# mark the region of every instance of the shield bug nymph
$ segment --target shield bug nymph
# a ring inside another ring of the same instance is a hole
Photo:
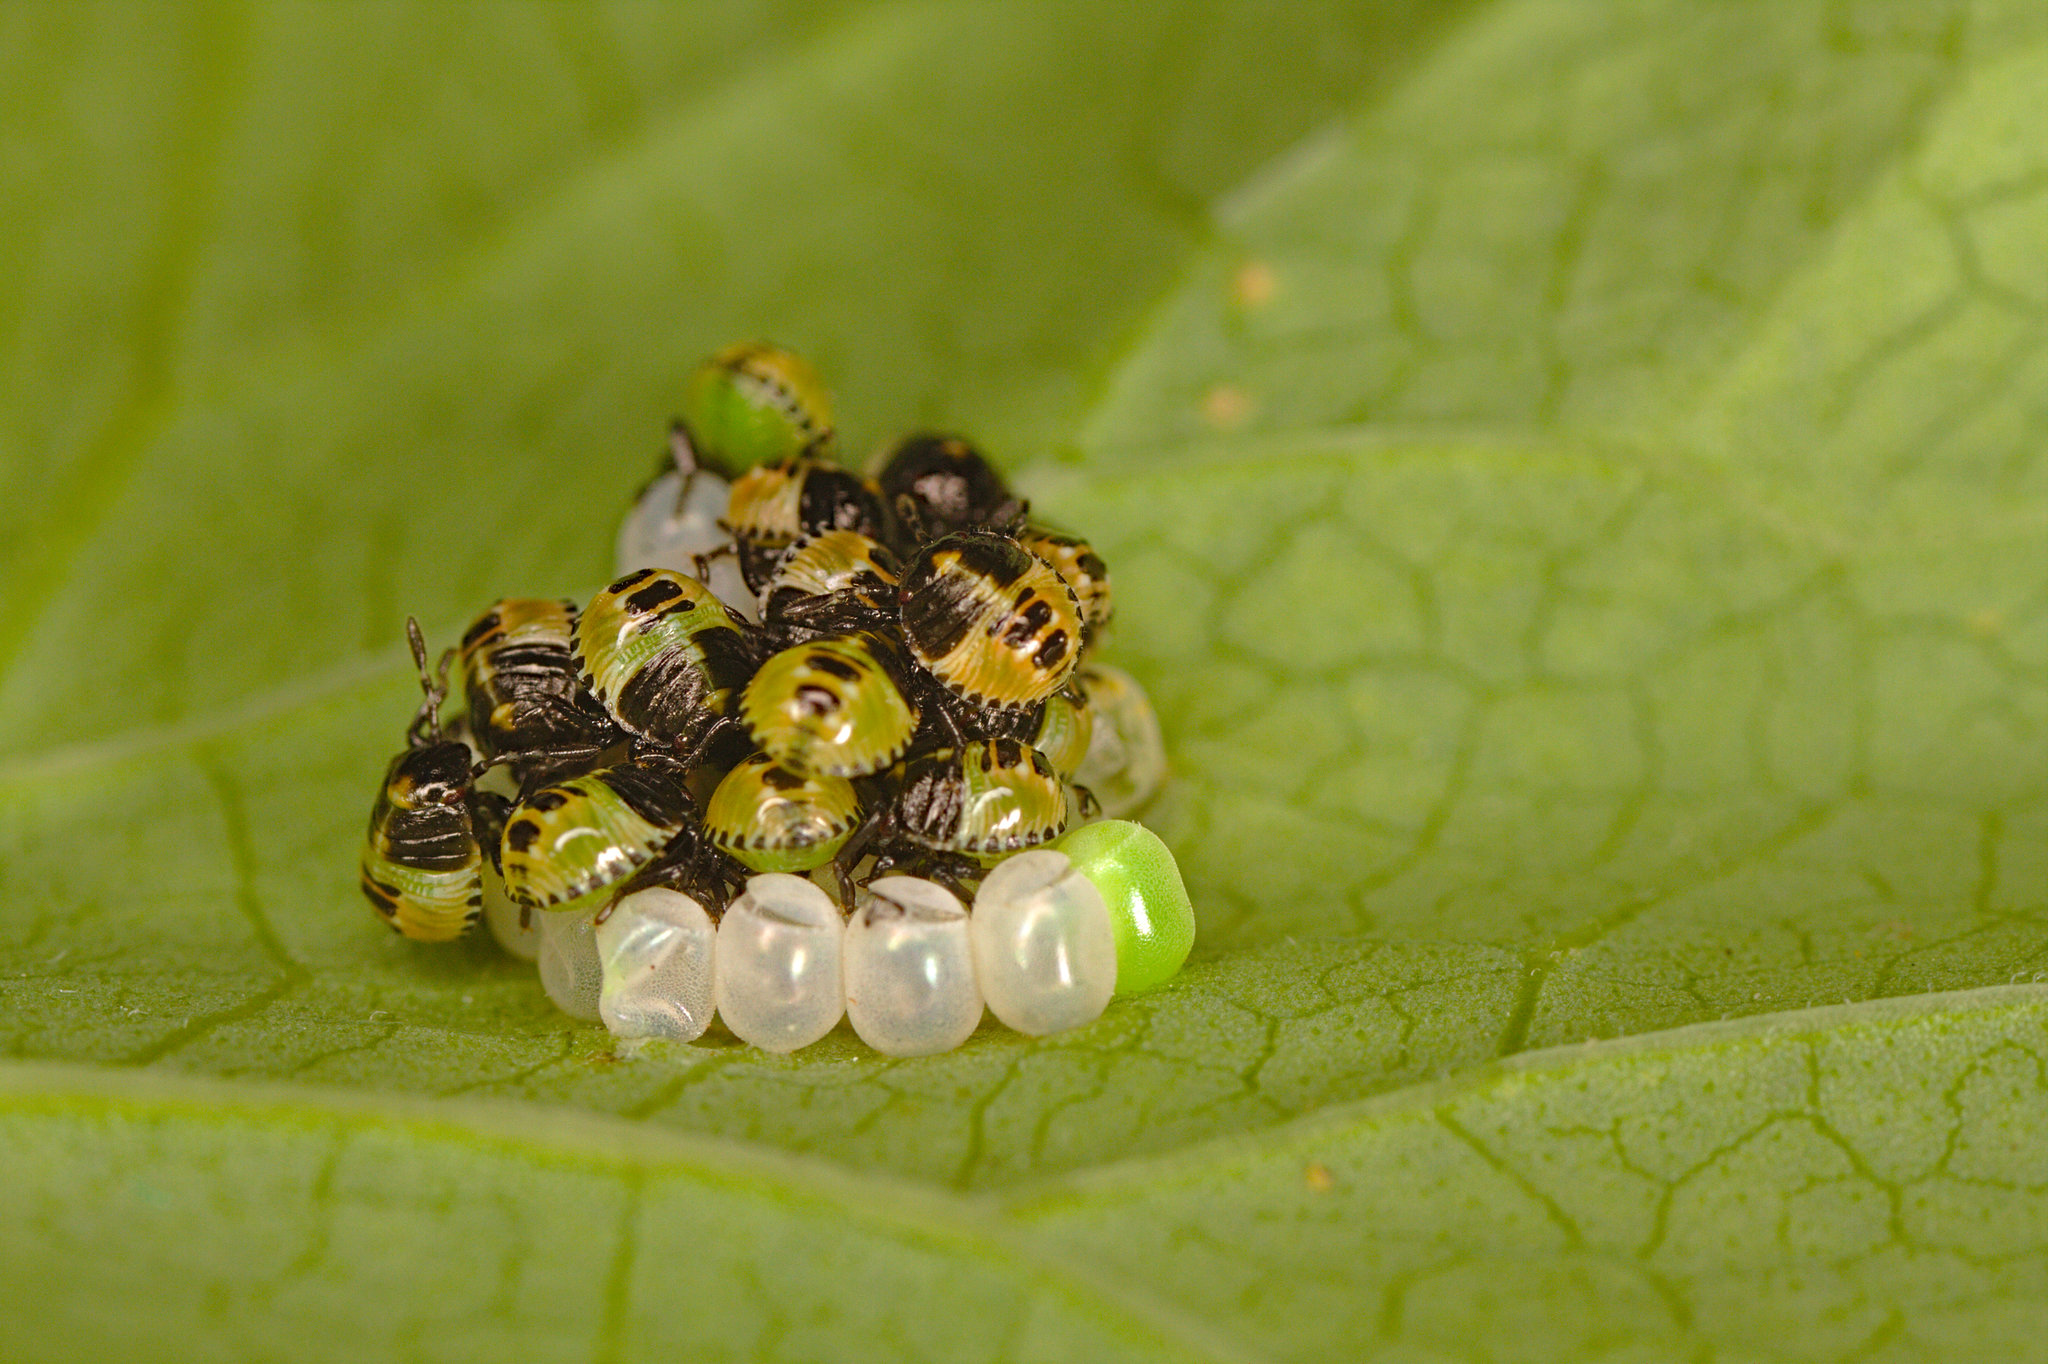
[[[1078,660],[1083,615],[1071,589],[1055,569],[1025,549],[1013,535],[970,530],[945,537],[926,545],[909,564],[899,591],[899,613],[905,640],[913,657],[947,692],[974,707],[1016,708],[1038,704],[1065,685]]]
[[[373,808],[360,861],[360,884],[376,913],[397,932],[421,942],[447,941],[462,935],[481,915],[483,862],[486,846],[494,851],[503,798],[474,791],[475,759],[467,744],[445,734],[438,712],[446,693],[447,657],[430,673],[418,624],[409,617],[406,630],[425,699],[407,734],[408,748],[391,761]]]

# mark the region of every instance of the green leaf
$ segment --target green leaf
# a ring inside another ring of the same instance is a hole
[[[2012,1357],[2041,1332],[2044,1007],[2030,981],[2048,966],[2048,203],[2048,28],[2029,6],[1598,7],[1502,0],[1470,6],[830,6],[10,9],[0,16],[1,222],[0,572],[0,1132],[20,1213],[0,1236],[9,1359],[205,1340],[193,1353],[672,1355],[685,1335],[728,1353],[1054,1356],[1613,1358]],[[364,809],[415,698],[398,629],[410,611],[441,641],[496,595],[589,591],[692,362],[752,334],[801,347],[829,376],[855,453],[909,425],[953,426],[984,440],[1041,508],[1095,537],[1121,598],[1109,650],[1158,701],[1177,775],[1152,821],[1178,850],[1202,929],[1183,976],[1073,1035],[1031,1041],[990,1026],[949,1056],[888,1062],[842,1032],[790,1059],[722,1042],[628,1054],[550,1010],[531,973],[480,941],[431,951],[381,931],[351,885]]]

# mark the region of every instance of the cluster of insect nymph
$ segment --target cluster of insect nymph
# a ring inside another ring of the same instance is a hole
[[[452,941],[482,919],[508,951],[538,962],[543,985],[559,1007],[622,1036],[695,1040],[715,1017],[742,1042],[785,1053],[820,1039],[845,1017],[865,1043],[889,1055],[921,1055],[961,1046],[988,1011],[1018,1032],[1049,1034],[1094,1020],[1115,993],[1152,987],[1176,973],[1193,938],[1193,916],[1170,852],[1130,816],[1150,802],[1166,775],[1158,724],[1137,682],[1091,656],[1113,613],[1108,569],[1087,540],[1039,524],[986,457],[956,435],[915,434],[893,443],[864,475],[836,464],[830,400],[807,362],[776,347],[742,343],[694,370],[659,473],[629,509],[617,536],[618,579],[582,607],[563,599],[502,599],[434,663],[416,621],[406,626],[424,697],[376,800],[360,868],[363,891],[386,924],[418,942]]]

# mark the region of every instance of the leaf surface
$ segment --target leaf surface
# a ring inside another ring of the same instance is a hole
[[[2048,971],[2048,346],[2042,125],[2048,42],[2027,6],[1584,7],[1508,0],[1467,9],[1207,6],[1156,17],[1077,5],[487,8],[448,21],[409,10],[201,7],[169,16],[22,7],[0,17],[11,278],[0,283],[0,452],[0,1052],[14,1059],[0,1111],[34,1216],[0,1241],[31,1293],[133,1306],[29,1320],[25,1357],[71,1330],[131,1349],[188,1320],[233,1354],[286,1338],[457,1358],[514,1339],[575,1356],[639,1357],[707,1326],[644,1277],[711,1225],[733,1244],[726,1352],[815,1357],[822,1330],[910,1355],[1306,1357],[1370,1339],[1406,1357],[1916,1357],[2038,1332],[2041,1016],[2032,993],[1980,993]],[[416,696],[397,638],[408,611],[444,640],[495,595],[589,591],[690,363],[752,333],[797,344],[831,376],[854,454],[906,426],[954,426],[985,441],[1042,509],[1096,539],[1120,594],[1110,654],[1153,690],[1177,775],[1152,820],[1178,849],[1203,929],[1184,975],[1075,1034],[1030,1042],[992,1026],[946,1057],[882,1061],[843,1031],[792,1059],[721,1042],[629,1055],[550,1010],[531,974],[482,941],[426,950],[377,930],[350,883],[367,798]],[[1898,1162],[1866,1127],[1885,1117],[1948,1145]],[[259,1269],[227,1251],[257,1221],[271,1228]],[[1661,1123],[1692,1161],[1630,1145]],[[826,1250],[791,1280],[778,1256]]]

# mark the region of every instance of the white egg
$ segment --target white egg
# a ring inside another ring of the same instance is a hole
[[[718,1014],[737,1038],[772,1052],[791,1052],[820,1039],[836,1025],[845,1010],[841,968],[845,925],[837,905],[820,888],[802,877],[781,873],[766,873],[749,878],[745,891],[727,909],[718,926],[716,942],[716,998]]]
[[[715,1006],[715,928],[706,910],[695,898],[672,889],[656,887],[635,892],[621,899],[594,932],[603,977],[598,1009],[606,1028],[619,1037],[657,1037],[687,1042],[701,1036],[711,1021]]]
[[[990,872],[977,893],[970,925],[977,980],[988,1007],[1005,1025],[1025,1034],[1042,1035],[1079,1027],[1099,1017],[1114,991],[1117,970],[1114,932],[1103,897],[1063,853],[1039,848],[1006,859]]]
[[[538,959],[542,943],[538,912],[527,914],[525,927],[521,925],[522,909],[505,894],[503,881],[492,869],[487,858],[482,870],[484,918],[491,935],[503,950],[518,959],[531,962]]]
[[[603,975],[589,912],[535,911],[541,939],[538,955],[539,974],[545,991],[559,1009],[577,1019],[593,1023],[600,1020],[599,1001]]]
[[[859,1037],[875,1050],[892,1056],[918,1056],[954,1050],[973,1033],[983,1014],[983,1000],[975,978],[968,912],[951,892],[930,881],[904,875],[877,878],[864,890],[846,929],[843,964],[847,1015]]]
[[[743,580],[736,557],[730,551],[731,537],[719,524],[729,504],[729,484],[706,470],[691,473],[669,472],[654,481],[624,517],[616,539],[615,566],[620,577],[639,568],[664,568],[695,576],[697,555],[709,559],[709,587],[718,598],[751,620],[758,620],[758,604]]]
[[[1106,817],[1129,818],[1150,803],[1165,782],[1168,768],[1160,726],[1145,691],[1127,671],[1091,662],[1081,669],[1078,680],[1089,702],[1092,725],[1089,749],[1072,777],[1075,784],[1087,788],[1098,800]]]

